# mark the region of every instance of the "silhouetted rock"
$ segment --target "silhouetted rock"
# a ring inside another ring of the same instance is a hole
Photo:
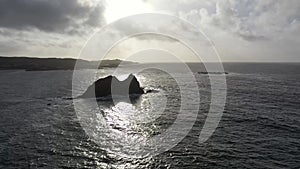
[[[137,79],[134,75],[130,74],[127,79],[123,81],[119,81],[116,77],[112,76],[108,76],[104,78],[98,80],[91,85],[81,97],[82,98],[102,97],[105,97],[113,95],[111,94],[124,96],[129,94],[130,95],[134,94],[139,95],[143,94],[145,93],[143,89],[144,88],[141,88],[139,83]]]

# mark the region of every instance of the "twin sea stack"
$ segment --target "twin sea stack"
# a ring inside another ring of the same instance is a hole
[[[134,75],[130,74],[127,79],[123,81],[119,81],[115,76],[108,76],[102,79],[100,79],[95,82],[86,90],[82,96],[79,97],[83,98],[104,97],[111,96],[112,94],[116,95],[125,96],[129,94],[130,95],[140,95],[145,93],[143,89],[144,88],[141,88],[139,83],[137,79]]]

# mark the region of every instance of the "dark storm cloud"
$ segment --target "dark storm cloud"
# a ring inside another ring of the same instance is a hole
[[[87,5],[88,1],[85,3],[80,2],[77,0],[0,0],[0,27],[4,28],[20,30],[29,30],[35,28],[47,32],[56,32],[63,33],[68,32],[74,33],[74,29],[87,26],[92,27],[101,25],[104,21],[103,20],[104,5],[100,3],[93,5]]]

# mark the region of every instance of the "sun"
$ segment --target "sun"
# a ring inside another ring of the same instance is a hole
[[[153,10],[151,6],[143,1],[144,0],[107,0],[106,3],[106,7],[104,15],[107,23],[111,23],[121,18],[137,14],[153,12]]]

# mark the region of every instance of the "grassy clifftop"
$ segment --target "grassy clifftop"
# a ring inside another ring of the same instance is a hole
[[[79,68],[82,69],[88,69],[92,68],[97,67],[98,61],[93,61],[79,60],[67,58],[41,58],[19,57],[0,57],[0,70],[5,70],[20,69],[30,71],[52,70],[73,70],[76,63],[76,62],[80,62],[81,67]],[[98,68],[111,67],[117,67],[123,61],[121,60],[115,59],[117,60],[103,60]],[[132,64],[135,62],[124,62],[122,63],[128,64]]]

